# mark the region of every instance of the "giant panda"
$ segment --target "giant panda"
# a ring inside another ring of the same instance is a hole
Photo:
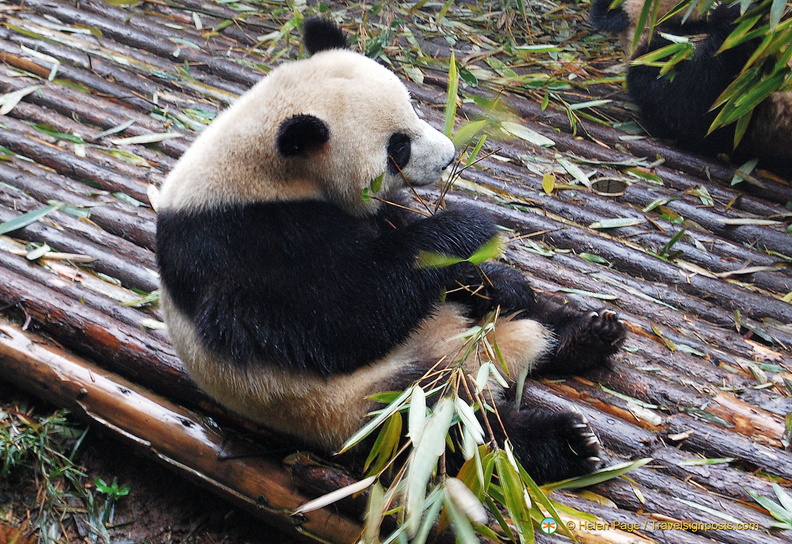
[[[304,43],[311,57],[278,66],[214,120],[178,161],[161,188],[158,210],[157,245],[163,315],[175,348],[196,384],[229,409],[325,452],[334,452],[367,421],[367,414],[378,406],[369,396],[379,392],[406,389],[438,363],[448,365],[458,359],[466,341],[459,336],[499,306],[501,316],[490,334],[505,358],[510,381],[528,369],[563,375],[603,364],[624,340],[625,328],[612,311],[585,312],[535,295],[520,273],[496,262],[475,266],[467,262],[434,268],[415,265],[421,251],[467,258],[499,232],[492,218],[472,207],[443,210],[427,217],[409,210],[403,194],[407,185],[422,186],[437,181],[456,155],[452,141],[417,116],[406,89],[393,72],[347,47],[345,34],[334,23],[321,19],[304,20]],[[600,463],[598,441],[582,414],[515,407],[502,386],[492,383],[498,409],[516,454],[538,481],[556,480],[589,472]],[[362,197],[374,180],[382,185],[372,198]],[[475,376],[475,354],[466,364]],[[494,420],[496,439],[505,438]]]
[[[643,126],[652,136],[675,141],[680,147],[712,156],[726,154],[738,161],[758,158],[762,166],[786,175],[792,174],[792,92],[774,92],[755,108],[749,126],[738,147],[733,149],[735,124],[720,128],[708,135],[708,129],[719,111],[711,109],[717,98],[735,79],[758,45],[756,41],[747,43],[719,52],[721,46],[734,28],[740,13],[740,4],[721,3],[711,10],[701,13],[694,9],[686,20],[686,10],[674,11],[678,0],[656,0],[658,4],[658,20],[671,13],[653,32],[650,41],[646,31],[633,56],[637,57],[672,43],[660,32],[688,38],[695,44],[695,55],[677,64],[672,73],[661,75],[659,67],[635,64],[629,65],[626,78],[628,93],[639,109]],[[623,45],[632,41],[641,11],[648,0],[626,0],[617,7],[611,8],[612,0],[592,0],[590,20],[599,31],[620,35]]]

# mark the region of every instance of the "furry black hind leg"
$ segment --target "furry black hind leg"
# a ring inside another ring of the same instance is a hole
[[[499,415],[516,457],[535,481],[540,484],[587,474],[597,469],[601,463],[599,449],[600,443],[583,414],[579,412],[554,412],[549,410],[524,408],[517,410],[511,402],[503,402],[498,407]],[[498,436],[503,433],[502,429],[492,426]],[[504,437],[497,436],[500,442]]]

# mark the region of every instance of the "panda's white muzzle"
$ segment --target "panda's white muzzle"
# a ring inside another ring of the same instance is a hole
[[[418,186],[427,185],[437,181],[442,176],[442,172],[453,162],[456,152],[453,142],[443,134],[432,127],[421,119],[419,132],[412,141],[410,160],[406,166],[401,171],[410,183]]]

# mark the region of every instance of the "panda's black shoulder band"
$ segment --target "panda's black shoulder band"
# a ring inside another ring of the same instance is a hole
[[[303,38],[305,46],[309,53],[313,55],[317,52],[334,49],[342,49],[347,48],[347,40],[342,30],[333,22],[329,20],[321,18],[309,18],[304,21],[303,28]]]

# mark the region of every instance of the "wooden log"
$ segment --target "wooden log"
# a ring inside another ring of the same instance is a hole
[[[186,375],[180,362],[170,346],[156,335],[148,335],[138,326],[132,326],[115,320],[98,310],[78,303],[64,293],[37,283],[7,268],[2,268],[3,280],[0,284],[0,300],[4,305],[21,308],[36,325],[50,334],[66,347],[100,362],[109,369],[120,373],[129,379],[155,390],[164,385],[172,398],[190,404],[191,399],[196,400],[194,386]],[[201,397],[205,403],[207,397]]]
[[[260,79],[261,74],[254,70],[209,54],[202,50],[191,47],[180,47],[162,36],[167,36],[171,31],[168,27],[150,18],[140,25],[136,18],[129,19],[122,10],[108,10],[100,4],[94,5],[88,1],[78,9],[66,3],[35,0],[26,1],[26,5],[35,9],[37,13],[54,15],[65,23],[76,23],[100,30],[106,38],[139,49],[153,53],[165,58],[173,58],[174,52],[178,47],[181,61],[186,61],[198,71],[208,72],[226,79],[251,86]]]
[[[45,41],[17,33],[0,31],[0,37],[4,37],[9,44],[28,47],[34,46],[39,50],[63,63],[89,71],[105,78],[120,83],[123,87],[131,89],[132,94],[145,101],[153,101],[144,110],[151,108],[157,92],[164,87],[173,93],[169,98],[188,103],[192,101],[184,92],[189,91],[197,95],[203,95],[220,104],[227,104],[247,87],[199,72],[192,74],[193,78],[185,77],[169,63],[158,57],[143,50],[132,49],[117,43],[105,40],[99,43],[62,32],[55,31],[34,17],[34,21],[19,19],[11,19],[12,23],[29,28],[36,34],[41,34],[47,37]],[[11,45],[7,50],[10,55],[19,56],[19,51]],[[115,97],[122,103],[126,103],[126,96]]]
[[[589,140],[582,139],[573,134],[566,112],[560,112],[550,108],[542,109],[540,104],[532,100],[519,99],[512,93],[503,95],[507,107],[516,112],[523,118],[530,121],[533,128],[554,140],[558,148],[563,151],[572,150],[581,156],[608,161],[628,160],[637,157],[644,157],[653,162],[658,155],[664,159],[664,167],[662,173],[672,170],[680,170],[692,176],[717,180],[728,187],[734,174],[734,168],[724,165],[709,157],[697,156],[652,138],[638,139],[627,141],[621,139],[623,132],[612,128],[581,120],[577,124],[577,134],[588,135]],[[740,184],[740,189],[747,193],[781,205],[792,199],[792,187],[770,179],[762,178],[762,186],[745,183]],[[469,89],[470,92],[494,99],[493,94],[486,91]],[[468,104],[458,112],[463,113],[475,108]],[[561,129],[561,133],[552,129]]]
[[[602,236],[596,236],[596,253],[624,272],[653,281],[661,281],[692,294],[717,293],[722,306],[731,310],[739,310],[745,314],[759,319],[769,317],[783,323],[792,321],[792,306],[780,300],[773,299],[734,286],[728,283],[699,275],[685,275],[677,268],[657,258],[644,253],[631,250],[622,242]],[[554,222],[537,214],[526,213],[481,201],[467,201],[467,205],[474,206],[488,211],[503,225],[523,233],[543,232],[545,238],[555,247],[565,249],[589,250],[592,243],[592,236],[590,230]],[[451,203],[466,200],[455,195],[448,195],[447,200]]]
[[[68,233],[63,227],[57,228],[41,222],[37,222],[12,232],[14,237],[33,242],[44,242],[59,251],[84,255],[97,259],[91,264],[94,269],[122,281],[125,285],[149,292],[157,289],[159,284],[154,257],[151,252],[116,237],[106,245],[84,238],[77,218],[61,215],[53,214],[59,223],[73,231]],[[0,207],[0,222],[9,221],[21,215],[8,208],[4,202]],[[103,238],[101,229],[90,229],[93,238]]]
[[[685,437],[680,441],[671,440],[672,443],[677,442],[680,447],[701,453],[707,457],[734,457],[749,463],[765,471],[782,477],[788,480],[792,479],[792,456],[784,451],[759,444],[747,438],[733,432],[729,429],[700,421],[687,414],[678,414],[667,418],[668,430],[667,435],[673,436],[680,435]]]
[[[599,485],[598,489],[619,506],[631,510],[640,510],[645,513],[661,515],[661,519],[670,519],[689,524],[687,530],[711,538],[718,542],[733,544],[780,544],[787,541],[788,535],[771,536],[764,529],[772,520],[768,517],[751,508],[712,493],[702,492],[701,488],[674,479],[663,474],[659,471],[644,467],[630,473],[629,479],[614,479]],[[739,529],[734,522],[712,513],[713,511],[744,523],[757,523],[758,527],[747,529]],[[663,531],[661,523],[654,523],[652,527]],[[680,528],[670,530],[686,530],[680,522]],[[708,512],[700,507],[709,508]]]
[[[49,167],[59,172],[70,172],[72,176],[78,177],[98,184],[101,188],[110,192],[122,192],[141,202],[148,202],[147,189],[148,184],[138,181],[137,177],[129,178],[59,148],[33,139],[23,133],[11,131],[3,131],[0,135],[0,144],[23,156],[33,159],[39,164]]]
[[[659,198],[674,198],[680,195],[659,190],[649,191],[637,185],[630,186],[619,200],[598,197],[586,190],[574,191],[560,191],[555,195],[547,195],[541,188],[541,176],[528,175],[516,166],[499,162],[487,163],[488,172],[472,171],[466,177],[485,186],[492,185],[492,179],[501,180],[502,189],[518,198],[522,197],[540,204],[545,211],[584,226],[606,219],[624,217],[645,221],[646,214],[640,210]],[[700,234],[706,240],[712,232],[722,239],[741,244],[757,244],[780,252],[787,251],[789,241],[780,220],[776,226],[732,225],[722,222],[738,218],[734,213],[720,214],[696,204],[675,200],[665,204],[668,209],[677,208],[682,217],[704,226],[708,231]],[[639,227],[623,227],[618,233],[629,236],[642,232],[646,227],[647,223]],[[672,233],[680,230],[679,226],[672,226],[658,217],[654,222]],[[750,253],[748,249],[726,242],[730,250],[740,255]],[[783,218],[786,212],[781,206],[775,210],[775,220]],[[658,251],[670,239],[670,233],[661,245],[655,246]],[[760,253],[757,259],[767,261],[767,256]],[[719,252],[727,250],[714,246],[713,251]],[[619,205],[623,200],[627,205]],[[772,262],[780,262],[776,257]],[[686,243],[683,239],[681,247]]]
[[[106,193],[98,194],[83,184],[76,183],[71,179],[45,170],[29,164],[21,165],[17,163],[12,167],[0,161],[0,181],[14,187],[41,202],[47,202],[53,200],[66,203],[72,206],[85,209],[90,212],[90,220],[107,232],[124,239],[150,251],[154,251],[155,239],[155,219],[153,211],[147,208],[131,206]],[[30,173],[20,170],[19,166],[25,167]]]
[[[4,241],[0,245],[0,270],[10,271],[27,279],[30,287],[45,286],[65,297],[93,309],[102,314],[136,329],[147,335],[157,338],[165,345],[169,345],[169,339],[165,330],[145,329],[146,320],[159,320],[158,312],[145,312],[123,304],[139,300],[139,296],[130,291],[97,278],[93,280],[89,273],[64,263],[49,259],[45,256],[39,259],[35,263],[22,256],[4,250],[6,245]],[[99,286],[94,282],[103,282]]]
[[[134,136],[155,133],[164,133],[165,129],[162,123],[140,112],[125,108],[121,109],[117,102],[103,99],[56,83],[45,83],[10,77],[0,72],[0,89],[3,93],[12,92],[38,83],[47,89],[51,88],[52,92],[33,93],[25,97],[26,101],[68,116],[77,111],[81,120],[106,130],[119,126],[133,119],[134,123],[124,134]],[[173,157],[181,156],[189,144],[178,139],[168,139],[152,145]],[[96,170],[89,164],[79,164],[83,172],[75,170],[74,174],[93,180],[96,176]],[[123,176],[113,176],[109,173],[104,173],[105,182],[110,180],[123,187]],[[58,169],[57,162],[45,165]],[[11,132],[2,134],[11,137]]]
[[[692,347],[714,361],[727,361],[734,364],[737,357],[754,358],[756,347],[732,331],[736,328],[735,315],[697,297],[698,293],[682,293],[658,282],[641,281],[617,270],[586,262],[579,258],[558,253],[551,259],[536,256],[516,246],[506,250],[505,258],[510,264],[526,272],[534,287],[546,292],[583,290],[591,293],[618,297],[609,303],[628,316],[628,320],[647,335],[661,341],[660,335],[676,345]],[[564,294],[584,308],[595,309],[608,304],[583,296],[576,296],[574,292]],[[781,347],[792,344],[792,335],[780,327],[771,329]],[[762,330],[766,325],[753,319],[743,319],[745,325]],[[696,327],[692,328],[690,320],[693,315],[697,318]],[[646,316],[646,308],[651,302],[653,310]],[[779,352],[778,359],[783,357]]]
[[[42,339],[32,337],[6,323],[0,323],[0,377],[50,402],[64,407],[113,436],[129,443],[139,451],[198,483],[263,520],[308,542],[355,543],[363,530],[358,522],[329,508],[297,516],[290,513],[309,499],[296,490],[287,471],[260,448],[228,435],[219,434],[216,427],[190,412],[104,369],[44,344]]]

